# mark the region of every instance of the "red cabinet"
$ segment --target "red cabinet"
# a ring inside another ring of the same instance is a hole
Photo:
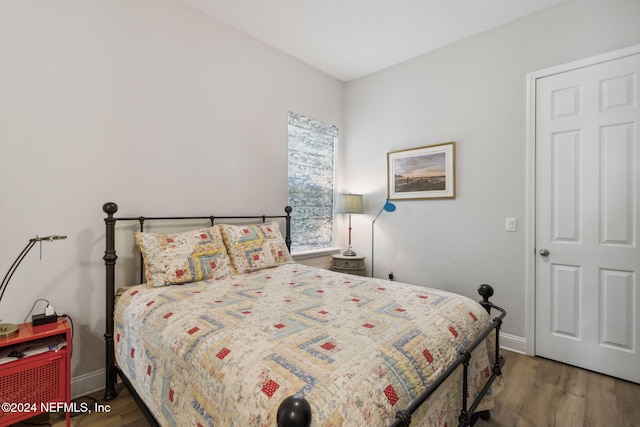
[[[65,318],[58,318],[57,323],[35,326],[29,323],[19,325],[19,332],[12,336],[0,339],[0,410],[0,426],[5,426],[34,416],[43,412],[66,410],[66,425],[70,426],[70,379],[71,335],[69,326]],[[7,355],[13,350],[25,355],[20,358]]]

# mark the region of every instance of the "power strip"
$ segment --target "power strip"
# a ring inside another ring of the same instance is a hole
[[[43,314],[37,314],[32,316],[32,324],[33,326],[37,326],[52,323],[57,321],[58,316],[55,313],[51,315]]]

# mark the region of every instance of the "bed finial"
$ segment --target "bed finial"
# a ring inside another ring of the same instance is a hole
[[[309,427],[311,424],[312,413],[311,412],[311,406],[305,398],[294,396],[289,396],[283,400],[278,409],[277,414],[277,427]]]
[[[482,296],[483,300],[479,302],[485,309],[489,314],[493,304],[488,299],[494,295],[494,290],[492,286],[487,284],[481,284],[478,289],[478,293]]]
[[[112,216],[117,212],[118,208],[117,204],[113,202],[108,202],[103,205],[103,211],[109,215],[110,216]]]
[[[489,298],[493,296],[494,294],[494,290],[492,286],[487,284],[481,284],[478,289],[478,293],[483,297],[483,301],[485,302],[489,302]]]

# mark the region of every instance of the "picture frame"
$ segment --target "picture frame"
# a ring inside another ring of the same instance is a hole
[[[388,200],[396,200],[439,199],[455,198],[455,141],[391,152],[387,152],[388,186]]]

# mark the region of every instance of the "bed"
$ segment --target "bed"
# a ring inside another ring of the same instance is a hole
[[[439,426],[472,425],[479,415],[486,417],[500,386],[504,358],[499,353],[499,330],[506,312],[489,301],[494,291],[489,285],[480,285],[481,302],[436,289],[329,271],[296,263],[289,254],[291,239],[291,207],[285,208],[285,215],[226,217],[115,217],[117,204],[105,203],[106,247],[104,259],[106,270],[106,401],[116,397],[116,379],[120,377],[152,425],[171,426],[278,426],[282,427],[387,426]],[[117,231],[133,235],[142,255],[140,285],[116,287],[116,223],[136,223],[135,229],[123,226]],[[182,232],[156,233],[144,230],[151,221],[205,220],[203,227]],[[496,309],[498,316],[491,318],[490,309]]]

